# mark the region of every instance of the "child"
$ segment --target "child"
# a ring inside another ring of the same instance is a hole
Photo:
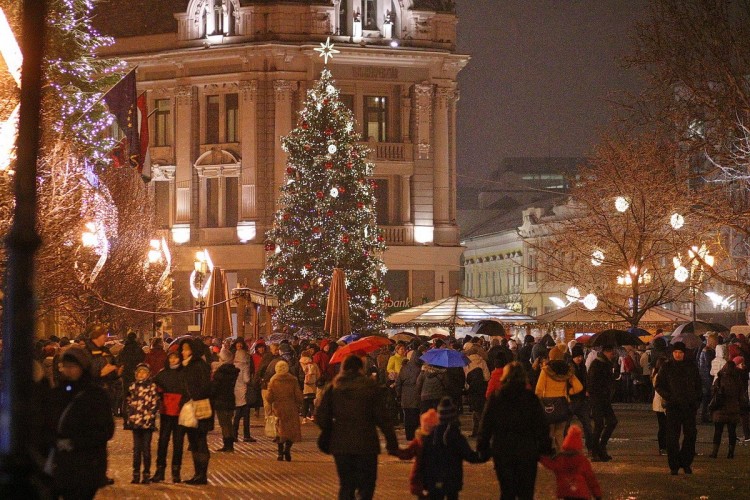
[[[403,460],[409,460],[415,457],[415,461],[410,474],[410,492],[419,498],[424,498],[426,494],[423,486],[421,469],[422,463],[423,439],[431,434],[433,430],[439,423],[439,417],[435,409],[430,409],[420,416],[420,427],[416,433],[415,437],[405,449],[400,449],[398,453],[398,457]]]
[[[475,464],[481,462],[479,454],[472,450],[465,436],[461,433],[458,418],[458,410],[449,397],[444,397],[440,402],[437,409],[438,423],[428,435],[423,434],[414,441],[421,439],[421,464],[415,464],[416,470],[412,472],[413,481],[412,492],[421,498],[456,500],[463,485],[463,468],[461,463],[465,460]],[[413,442],[416,457],[419,444]],[[422,488],[419,492],[418,481],[421,475]],[[405,452],[400,458],[408,456]],[[426,417],[428,424],[430,417]],[[429,430],[429,426],[425,430]]]
[[[317,390],[317,383],[320,376],[320,371],[318,367],[312,360],[311,353],[306,350],[301,357],[299,362],[302,368],[304,376],[303,385],[303,403],[302,410],[303,424],[313,420],[314,408],[314,402]]]
[[[601,499],[602,495],[601,489],[592,469],[590,462],[581,451],[583,447],[582,432],[579,426],[571,425],[562,445],[562,451],[553,458],[543,456],[539,459],[543,465],[555,473],[557,484],[557,497],[564,499],[589,499],[593,496],[597,499]]]
[[[151,438],[155,428],[159,399],[156,385],[150,378],[151,373],[148,364],[142,363],[135,368],[135,381],[129,387],[125,405],[126,413],[124,421],[125,428],[133,431],[133,477],[131,484],[148,484],[150,480],[151,450]],[[140,469],[141,461],[143,461],[143,478],[141,482]]]

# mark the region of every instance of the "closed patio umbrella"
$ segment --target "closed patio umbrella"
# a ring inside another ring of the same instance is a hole
[[[351,332],[349,305],[348,295],[346,290],[344,273],[342,269],[334,268],[326,308],[326,312],[324,326],[324,330],[329,333],[331,337],[338,338]]]
[[[218,267],[214,267],[211,279],[209,290],[206,301],[205,317],[202,330],[203,335],[215,337],[222,339],[233,336],[233,333],[228,288],[224,271]]]

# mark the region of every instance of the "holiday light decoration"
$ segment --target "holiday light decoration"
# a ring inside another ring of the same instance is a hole
[[[615,207],[617,211],[623,213],[628,210],[630,206],[630,202],[627,198],[620,196],[615,199]]]
[[[586,308],[590,310],[595,310],[598,305],[598,299],[596,295],[592,293],[588,293],[581,301]]]
[[[685,217],[678,213],[675,213],[671,215],[670,220],[670,225],[671,225],[673,229],[678,230],[680,229],[684,226],[685,222]]]
[[[591,264],[595,266],[600,266],[604,261],[604,253],[600,250],[596,250],[592,252]]]
[[[279,298],[280,305],[276,313],[276,319],[280,325],[322,332],[330,282],[335,266],[345,271],[352,329],[361,333],[378,332],[383,325],[383,303],[387,296],[382,282],[386,269],[380,258],[385,249],[384,239],[377,226],[375,204],[375,185],[367,180],[372,175],[373,165],[367,162],[368,148],[358,143],[351,111],[342,103],[329,68],[324,68],[320,78],[308,93],[304,109],[300,112],[297,127],[283,139],[283,147],[288,154],[287,181],[281,188],[280,207],[275,215],[273,228],[267,233],[267,260],[262,279],[267,291]],[[330,51],[322,44],[329,57],[337,51]],[[270,244],[276,249],[269,252]]]

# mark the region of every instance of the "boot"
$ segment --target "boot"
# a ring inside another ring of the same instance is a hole
[[[142,477],[141,484],[149,484],[151,481],[151,477],[149,473],[145,472],[144,472]]]
[[[713,446],[711,454],[708,456],[711,458],[717,458],[719,449],[720,448],[720,444],[714,443]]]
[[[196,473],[194,477],[189,480],[185,482],[185,484],[196,485],[204,485],[208,484],[207,477],[207,472],[209,460],[210,456],[209,453],[194,453],[194,458]]]
[[[284,443],[284,458],[287,462],[291,461],[291,453],[290,451],[292,446],[292,442],[288,440]]]
[[[728,453],[727,458],[729,459],[733,459],[734,457],[736,443],[730,443],[728,449]]]
[[[155,473],[153,477],[149,480],[153,483],[157,483],[161,482],[165,480],[165,467],[163,466],[157,466]]]
[[[179,466],[172,466],[172,473],[173,483],[177,484],[182,482],[181,481],[180,470],[182,468]]]
[[[233,442],[232,438],[223,438],[223,447],[219,449],[216,450],[216,452],[232,452],[234,451],[233,446]]]
[[[133,477],[131,483],[132,484],[140,484],[140,474],[138,471],[134,471],[133,473]]]
[[[279,443],[277,444],[278,448],[278,453],[277,460],[279,461],[283,461],[284,459],[284,445],[283,443]]]

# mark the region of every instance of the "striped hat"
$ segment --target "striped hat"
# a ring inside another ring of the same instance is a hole
[[[458,409],[453,403],[450,397],[443,397],[439,404],[437,408],[440,424],[444,424],[452,422],[458,418]]]

